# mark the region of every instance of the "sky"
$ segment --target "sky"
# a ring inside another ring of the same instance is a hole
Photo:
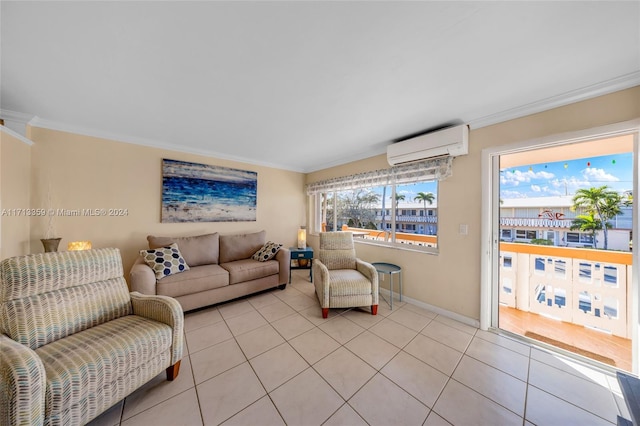
[[[564,195],[573,196],[576,190],[582,188],[600,187],[606,185],[615,190],[621,192],[632,189],[632,175],[633,157],[632,153],[625,153],[612,155],[555,162],[550,162],[526,165],[500,170],[500,199],[560,196]],[[422,202],[413,201],[418,192],[432,192],[436,197],[436,205],[438,195],[437,182],[428,182],[416,184],[398,186],[396,193],[406,195],[402,205],[415,204],[422,207]],[[387,204],[390,200],[390,190],[387,186]],[[383,190],[379,187],[373,190],[381,195]]]
[[[621,192],[633,189],[632,176],[633,157],[631,152],[590,158],[527,165],[500,170],[500,199],[517,198],[542,197],[567,195],[573,196],[576,190],[583,188],[600,187],[605,185],[614,190]]]

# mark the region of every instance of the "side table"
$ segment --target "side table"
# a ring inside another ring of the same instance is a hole
[[[310,281],[312,281],[312,273],[313,251],[312,247],[307,247],[302,249],[295,247],[290,247],[290,256],[292,265],[294,264],[293,261],[297,261],[296,266],[291,266],[290,265],[289,283],[291,283],[291,269],[309,269],[309,273]],[[301,265],[303,263],[306,265]]]
[[[382,262],[371,263],[379,274],[389,274],[390,280],[390,300],[386,302],[389,304],[391,311],[393,308],[394,286],[394,275],[398,273],[399,285],[399,300],[402,301],[402,277],[401,273],[402,271],[400,266],[394,264]]]

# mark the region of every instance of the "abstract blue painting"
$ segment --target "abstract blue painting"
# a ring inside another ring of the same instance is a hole
[[[223,222],[256,221],[257,189],[257,172],[222,167],[167,159],[163,159],[162,218],[162,223],[181,222]]]

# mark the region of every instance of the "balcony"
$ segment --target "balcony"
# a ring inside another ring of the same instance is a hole
[[[628,252],[622,252],[510,243],[502,242],[500,246],[499,292],[500,296],[499,327],[503,329],[551,344],[631,372],[631,273],[632,255]]]
[[[620,369],[631,371],[631,275],[632,253],[624,252],[501,242],[500,247],[499,292],[499,328],[547,343]],[[437,246],[437,237],[418,234],[396,233],[396,242],[426,246]],[[361,238],[389,242],[389,232],[343,226],[343,230],[353,232]]]

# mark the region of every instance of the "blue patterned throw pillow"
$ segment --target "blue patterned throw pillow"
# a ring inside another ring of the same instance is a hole
[[[156,275],[157,279],[161,279],[167,276],[189,270],[189,267],[182,256],[176,243],[174,243],[168,246],[155,249],[141,250],[140,252],[148,266],[153,269]]]
[[[257,260],[263,262],[271,259],[275,256],[282,246],[282,244],[279,244],[269,241],[263,245],[252,257],[252,259]]]

